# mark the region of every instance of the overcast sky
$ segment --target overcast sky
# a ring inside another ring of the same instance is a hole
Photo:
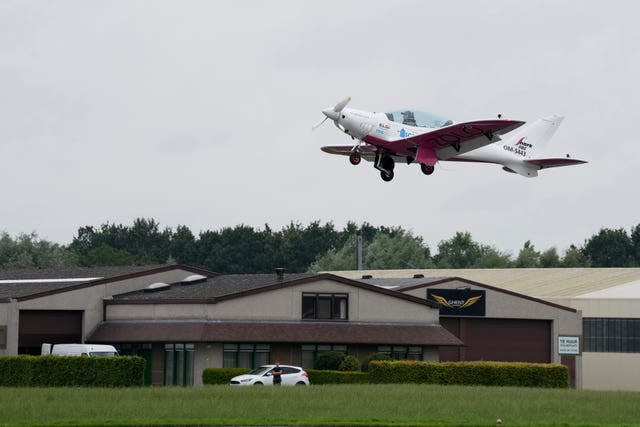
[[[515,254],[528,239],[540,250],[555,246],[561,252],[573,243],[580,244],[603,227],[628,229],[640,223],[638,190],[640,102],[640,7],[636,1],[298,1],[0,1],[0,230],[14,235],[36,231],[42,238],[68,244],[81,226],[131,222],[136,217],[155,218],[164,228],[185,224],[195,233],[241,224],[279,229],[290,222],[332,221],[340,228],[350,221],[405,228],[422,237],[435,253],[438,241],[452,237],[456,231],[469,231],[475,240]],[[369,162],[353,168],[346,158],[321,153],[320,146],[347,144],[350,140],[328,122],[312,134],[309,128],[323,118],[321,110],[348,96],[353,97],[350,107],[373,111],[413,108],[427,110],[457,121],[494,117],[498,113],[528,122],[555,113],[566,117],[547,151],[590,161],[585,165],[543,171],[534,180],[511,174],[494,165],[440,163],[433,175],[425,177],[416,166],[397,165],[395,180],[385,184]]]

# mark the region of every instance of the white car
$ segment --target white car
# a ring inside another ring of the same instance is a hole
[[[271,372],[275,365],[263,365],[249,372],[249,373],[232,378],[230,384],[233,385],[273,385],[273,377]],[[281,382],[282,385],[310,385],[307,373],[301,367],[285,365],[279,365],[282,369]]]

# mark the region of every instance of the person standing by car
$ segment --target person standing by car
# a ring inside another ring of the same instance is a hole
[[[276,361],[276,366],[272,369],[271,373],[273,378],[273,385],[281,385],[282,378],[281,378],[283,371],[281,367],[280,366],[279,361]]]

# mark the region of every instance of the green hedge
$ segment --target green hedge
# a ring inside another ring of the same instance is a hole
[[[314,385],[327,384],[343,384],[366,383],[370,383],[369,377],[368,373],[361,372],[345,371],[321,370],[305,370],[308,374],[310,383]]]
[[[68,386],[108,387],[120,387],[139,386],[143,385],[145,361],[142,357],[125,356],[102,358],[59,356],[0,356],[0,386],[19,386],[45,387]]]
[[[205,368],[202,375],[203,384],[207,385],[220,384],[229,384],[231,379],[236,376],[245,374],[251,371],[250,369],[244,368]]]
[[[569,388],[569,383],[568,369],[564,365],[533,363],[511,362],[437,362],[431,363],[412,361],[372,361],[369,367],[370,379],[372,383],[418,383],[441,384],[505,386],[539,387],[556,388]]]

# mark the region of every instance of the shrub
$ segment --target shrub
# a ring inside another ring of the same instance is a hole
[[[229,384],[231,379],[236,376],[245,374],[251,371],[250,369],[244,368],[207,368],[203,370],[202,378],[203,384],[207,385],[220,384]]]
[[[383,353],[373,353],[366,357],[362,363],[361,370],[366,373],[369,369],[369,363],[374,360],[391,360],[390,356],[387,355]]]
[[[372,383],[418,383],[472,385],[568,388],[570,383],[566,366],[554,364],[511,362],[441,362],[429,363],[413,361],[373,361],[370,365],[370,378]]]
[[[70,386],[108,387],[143,386],[145,362],[143,358],[132,356],[123,356],[104,358],[53,356],[22,356],[0,356],[0,386],[9,386],[20,387],[24,386],[43,387]]]
[[[360,370],[360,366],[359,361],[355,357],[351,355],[346,355],[340,364],[339,369],[341,371],[358,371]]]
[[[343,360],[346,356],[340,352],[331,351],[327,351],[319,354],[315,361],[315,369],[322,370],[338,370]]]
[[[359,372],[353,372],[329,370],[306,370],[309,377],[309,380],[312,385],[333,384],[360,384],[369,383],[369,376],[367,373]]]

